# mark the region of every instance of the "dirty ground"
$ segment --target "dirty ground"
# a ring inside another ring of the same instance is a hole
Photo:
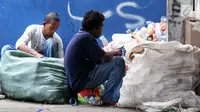
[[[41,104],[25,102],[24,102],[4,99],[0,100],[0,112],[38,112],[36,111],[42,108],[51,110],[49,111],[52,112],[140,112],[133,109],[127,109],[111,107],[100,107],[85,105],[74,106],[68,105],[41,105]]]

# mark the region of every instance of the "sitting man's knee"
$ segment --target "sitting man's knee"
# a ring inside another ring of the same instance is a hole
[[[10,45],[6,45],[2,47],[1,52],[1,56],[3,56],[6,51],[11,50],[16,50],[16,48],[14,46]]]
[[[14,46],[10,45],[6,45],[4,46],[3,46],[1,50],[3,51],[12,50],[16,50],[16,48]]]
[[[12,45],[5,45],[1,48],[3,49],[7,49],[10,50],[11,49],[12,51],[13,47]]]
[[[125,59],[124,61],[123,57],[118,56],[113,58],[117,63],[116,64],[116,65],[118,72],[118,77],[123,78],[125,75],[125,67],[126,69],[125,64]]]
[[[58,46],[58,42],[54,39],[47,39],[46,42],[47,45],[50,46]]]
[[[114,60],[117,60],[121,66],[125,66],[125,59],[124,61],[123,57],[118,56],[114,58],[116,59]]]

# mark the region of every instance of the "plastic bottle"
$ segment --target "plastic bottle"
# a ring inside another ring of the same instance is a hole
[[[146,21],[146,24],[147,28],[153,28],[153,26],[155,23],[151,21]]]
[[[92,95],[89,99],[89,104],[96,105],[102,105],[103,101],[102,103],[102,100],[100,100],[100,97],[96,96],[98,97],[94,97]]]
[[[165,16],[162,16],[160,20],[162,24],[163,23],[167,23],[168,20],[167,19]]]
[[[40,109],[36,112],[50,112],[50,110],[48,109]]]
[[[89,104],[94,104],[95,103],[95,99],[92,95],[89,99]]]
[[[88,96],[84,96],[84,101],[87,105],[89,103],[89,99]]]
[[[101,36],[100,39],[102,42],[104,47],[108,45],[108,40],[105,38],[107,37]]]
[[[146,41],[148,38],[149,34],[147,32],[147,28],[146,27],[142,27],[141,30],[140,34],[141,38],[145,39]]]
[[[131,29],[129,29],[125,32],[128,34],[132,33]]]

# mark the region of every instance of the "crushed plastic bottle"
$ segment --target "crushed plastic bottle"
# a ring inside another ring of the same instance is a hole
[[[89,104],[96,105],[102,105],[103,101],[99,99],[101,98],[99,97],[95,97],[91,96],[89,99]]]
[[[104,47],[108,45],[108,41],[105,36],[101,36],[100,39],[102,42]]]
[[[36,112],[50,112],[50,110],[48,109],[40,109]]]
[[[0,99],[4,99],[5,97],[5,95],[0,95]]]

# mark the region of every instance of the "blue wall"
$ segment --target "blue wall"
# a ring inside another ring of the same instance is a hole
[[[106,19],[104,27],[104,35],[108,38],[109,42],[113,33],[124,33],[129,28],[133,29],[137,26],[143,25],[145,20],[150,20],[155,22],[159,21],[161,16],[166,16],[166,0],[0,0],[0,48],[6,44],[15,44],[16,40],[21,36],[27,26],[31,24],[41,24],[45,15],[46,14],[51,11],[55,11],[60,15],[61,21],[61,25],[57,32],[63,39],[64,49],[68,43],[75,32],[76,33],[79,29],[81,24],[81,20],[84,13],[85,12],[90,9],[94,9],[98,10],[102,12],[106,15]]]

